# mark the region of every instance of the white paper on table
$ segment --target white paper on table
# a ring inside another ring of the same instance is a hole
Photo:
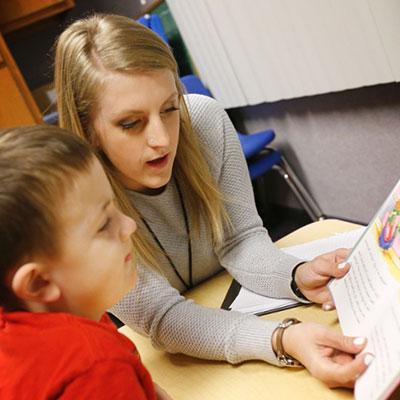
[[[327,238],[316,240],[304,244],[283,248],[283,251],[300,259],[305,260],[310,260],[319,255],[342,247],[349,248],[353,247],[361,236],[366,227],[362,227],[347,232],[337,233]],[[233,310],[245,313],[258,314],[264,314],[276,311],[302,304],[292,299],[283,299],[271,298],[254,293],[242,287],[239,293],[229,308]]]

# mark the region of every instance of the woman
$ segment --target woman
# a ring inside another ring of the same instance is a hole
[[[349,267],[341,269],[337,266],[347,255],[346,250],[338,250],[305,263],[283,253],[273,245],[256,211],[248,171],[235,131],[225,112],[214,100],[201,96],[184,96],[179,81],[176,63],[169,48],[157,35],[128,18],[108,15],[96,15],[73,23],[60,37],[57,44],[55,66],[55,80],[61,126],[84,138],[96,148],[101,155],[115,189],[117,198],[124,211],[139,216],[139,237],[135,244],[143,264],[139,269],[137,287],[112,311],[129,326],[149,336],[155,346],[171,352],[179,352],[207,359],[226,360],[232,363],[258,359],[277,365],[281,365],[276,356],[278,322],[262,320],[256,317],[238,313],[204,308],[187,301],[180,294],[224,268],[244,286],[260,294],[317,302],[331,308],[330,297],[326,284],[331,276],[343,276]],[[317,324],[297,323],[285,328],[282,344],[287,357],[297,359],[314,375],[331,386],[352,386],[356,377],[366,368],[368,357],[357,354],[365,347],[365,341],[346,338]],[[157,265],[166,279],[144,265]]]

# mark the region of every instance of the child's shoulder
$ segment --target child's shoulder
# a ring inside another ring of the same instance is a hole
[[[113,355],[114,359],[128,357],[136,352],[135,345],[118,332],[108,317],[104,316],[100,322],[93,321],[66,313],[32,313],[19,312],[3,314],[1,323],[4,327],[0,333],[1,340],[26,352],[42,352],[46,351],[49,357],[60,359],[79,355],[79,359],[87,365],[108,358]]]
[[[76,389],[81,392],[83,384],[89,392],[104,389],[103,379],[112,373],[116,375],[117,383],[133,389],[141,390],[136,375],[142,376],[146,374],[138,356],[134,345],[125,337],[119,334],[109,319],[105,317],[98,323],[90,320],[63,313],[0,313],[0,382],[2,382],[2,392],[9,394],[8,398],[20,398],[29,390],[33,398],[54,398],[54,394],[68,387],[72,392]],[[152,380],[145,375],[148,382]],[[109,384],[106,389],[111,391]]]

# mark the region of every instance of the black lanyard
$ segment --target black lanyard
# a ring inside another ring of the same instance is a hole
[[[185,225],[188,241],[188,258],[189,280],[189,284],[185,281],[179,272],[171,258],[158,238],[148,223],[144,218],[141,218],[146,227],[150,233],[154,240],[165,256],[170,264],[176,275],[182,283],[185,286],[186,290],[193,287],[192,273],[192,257],[191,240],[189,223],[187,211],[184,203],[182,194],[179,185],[177,181],[175,181],[180,201],[181,208],[183,212],[184,219]]]

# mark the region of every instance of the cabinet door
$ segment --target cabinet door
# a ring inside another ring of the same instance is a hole
[[[34,124],[37,122],[34,117],[23,96],[19,90],[9,68],[4,66],[0,68],[0,128],[5,128],[20,125],[25,125]]]
[[[12,31],[31,24],[42,19],[55,15],[70,8],[74,7],[75,3],[74,0],[0,0],[0,28],[3,33]]]
[[[3,39],[0,33],[0,128],[10,127],[18,125],[22,125],[38,123],[42,122],[41,114],[22,76]]]

